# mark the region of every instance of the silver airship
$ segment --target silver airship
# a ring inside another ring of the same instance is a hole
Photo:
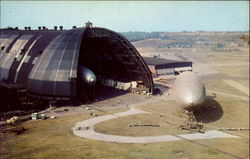
[[[82,80],[84,84],[91,86],[95,85],[95,84],[97,80],[96,75],[88,68],[84,66],[79,66],[79,71],[78,69],[80,77]]]
[[[182,73],[178,76],[177,77],[174,84],[174,93],[177,103],[179,103],[181,107],[185,108],[186,109],[191,109],[191,110],[199,108],[205,100],[206,96],[205,86],[204,85],[199,77],[192,72],[191,72],[187,71],[189,72],[184,72]]]

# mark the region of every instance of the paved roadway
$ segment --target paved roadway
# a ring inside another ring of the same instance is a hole
[[[132,115],[145,113],[149,113],[132,107],[129,111],[118,113],[111,115],[107,115],[96,117],[76,123],[74,129],[73,127],[73,131],[74,135],[85,138],[89,139],[98,140],[109,142],[126,143],[141,143],[162,142],[176,141],[185,140],[191,140],[204,139],[225,138],[240,138],[240,137],[232,135],[222,132],[215,130],[206,131],[204,134],[200,133],[186,134],[172,135],[150,136],[137,137],[129,136],[124,136],[114,135],[99,133],[94,131],[94,126],[99,123],[102,122],[109,120],[114,119],[121,117]]]

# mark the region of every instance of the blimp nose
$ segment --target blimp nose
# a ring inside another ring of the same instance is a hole
[[[87,85],[91,86],[92,84],[92,86],[95,85],[95,84],[97,80],[96,75],[88,68],[84,66],[80,66],[78,72],[79,70],[79,75],[83,82],[84,83]]]
[[[186,106],[187,105],[189,106],[196,105],[198,103],[198,99],[193,97],[194,96],[189,96],[191,97],[187,97],[184,102]]]
[[[206,94],[204,85],[198,76],[197,76],[192,72],[183,72],[176,78],[174,86],[175,94],[176,101],[183,107],[188,107],[192,106],[195,107],[201,105],[205,100]]]
[[[198,105],[203,103],[205,98],[203,97],[205,96],[201,96],[198,94],[189,94],[191,95],[186,95],[186,97],[184,97],[183,101],[184,105],[189,106],[193,106]]]
[[[90,85],[94,85],[96,82],[96,78],[94,77],[90,77],[89,79],[89,83]]]

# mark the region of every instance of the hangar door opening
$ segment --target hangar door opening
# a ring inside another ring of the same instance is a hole
[[[110,31],[106,29],[94,28],[87,28],[84,33],[81,44],[78,67],[77,92],[77,96],[78,100],[86,102],[91,102],[97,98],[101,93],[103,96],[102,90],[107,87],[115,89],[129,91],[134,90],[139,91],[150,92],[152,88],[151,76],[144,62],[134,47],[125,39],[118,34]],[[97,81],[96,85],[92,86],[84,84],[84,83],[79,75],[79,67],[86,67],[92,71],[96,75]]]

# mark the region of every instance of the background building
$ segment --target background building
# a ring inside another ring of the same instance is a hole
[[[143,58],[151,72],[153,77],[163,76],[170,75],[177,75],[182,72],[185,71],[192,71],[192,62],[190,61],[184,61],[170,60],[159,58],[143,57]]]

